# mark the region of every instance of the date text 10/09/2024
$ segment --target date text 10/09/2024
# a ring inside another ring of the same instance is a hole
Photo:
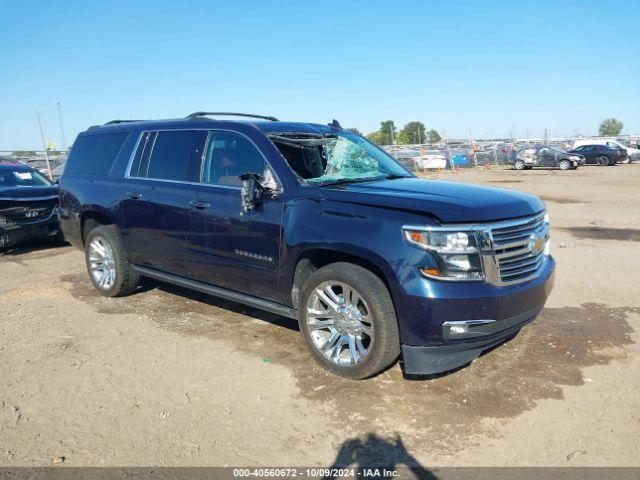
[[[304,478],[345,478],[349,477],[372,478],[393,478],[398,476],[398,471],[392,469],[382,468],[297,468],[256,468],[252,469],[233,469],[233,477],[239,478],[244,477],[252,477],[293,478],[297,477]]]

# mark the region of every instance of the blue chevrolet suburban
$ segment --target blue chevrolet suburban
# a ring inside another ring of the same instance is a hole
[[[549,253],[549,220],[543,203],[535,196],[508,190],[417,178],[377,146],[334,121],[330,124],[292,123],[256,115],[198,112],[181,119],[152,121],[112,121],[78,134],[60,182],[59,222],[68,241],[84,250],[89,276],[100,295],[119,296],[135,292],[144,276],[228,299],[296,319],[309,351],[319,364],[338,375],[353,379],[367,378],[391,366],[400,356],[406,375],[443,373],[471,362],[485,350],[508,340],[539,314],[552,287],[554,262]]]

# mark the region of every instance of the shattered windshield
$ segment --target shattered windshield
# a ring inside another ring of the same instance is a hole
[[[296,174],[302,179],[305,184],[316,185],[412,176],[409,172],[384,152],[360,136],[351,132],[339,131],[331,134],[319,135],[280,133],[269,136]]]

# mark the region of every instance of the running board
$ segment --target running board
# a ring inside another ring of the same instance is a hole
[[[134,266],[135,270],[141,275],[189,289],[195,290],[203,293],[240,303],[286,317],[294,319],[297,319],[297,313],[296,309],[274,302],[220,287],[162,272],[145,267],[138,266]]]

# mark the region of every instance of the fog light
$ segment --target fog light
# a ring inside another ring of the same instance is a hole
[[[450,334],[463,334],[467,332],[468,330],[468,325],[452,325],[449,330]]]

